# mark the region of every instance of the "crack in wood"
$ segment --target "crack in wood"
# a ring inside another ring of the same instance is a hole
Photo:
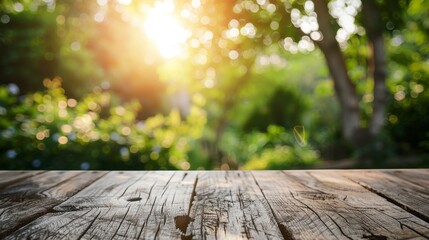
[[[101,210],[99,210],[97,215],[95,217],[85,229],[77,239],[79,240],[83,238],[83,237],[92,226],[101,213]]]
[[[187,234],[190,223],[194,220],[190,217],[190,213],[197,194],[196,192],[196,188],[198,183],[198,176],[196,176],[193,186],[192,193],[190,199],[187,215],[183,215],[177,216],[174,217],[175,227],[180,231],[181,235],[181,239],[184,240],[192,239],[193,235],[191,233]],[[188,174],[186,172],[181,180],[183,181]]]
[[[161,223],[159,222],[155,233],[154,236],[154,238],[152,239],[156,240],[158,236],[160,229],[160,227]]]
[[[134,183],[131,184],[126,187],[123,192],[118,198],[118,199],[124,196],[128,189],[135,184],[141,180],[145,175],[144,173],[143,175],[137,178],[134,182]]]
[[[278,226],[285,240],[296,240],[296,239],[293,235],[292,231],[290,229],[289,230],[285,224],[278,223]]]
[[[190,214],[190,212],[194,202],[197,194],[196,192],[196,188],[198,184],[198,174],[195,179],[194,185],[193,186],[192,193],[189,206],[188,211],[188,217]]]
[[[300,200],[296,198],[294,194],[290,191],[290,195],[298,202],[305,206],[308,209],[315,214],[320,221],[326,228],[328,230],[332,233],[333,236],[335,236],[335,235],[330,228],[326,223],[321,217],[320,214],[307,204]]]
[[[285,240],[295,240],[295,238],[291,230],[287,228],[287,226],[283,224],[281,224],[276,214],[266,196],[263,190],[258,182],[255,177],[253,173],[251,173],[252,178],[253,176],[254,181],[260,190],[270,209],[272,214],[275,219],[279,229],[281,233]]]
[[[132,198],[128,198],[127,201],[130,202],[134,202],[142,200],[142,198],[140,197],[130,197]]]
[[[92,210],[93,209],[89,209],[88,211],[83,214],[79,216],[74,218],[74,219],[69,222],[69,224],[71,224],[76,221],[90,213]],[[58,228],[55,234],[55,236],[58,236],[58,232],[59,232],[63,229],[67,228],[67,225],[63,225],[65,226],[60,226],[62,227]]]
[[[122,225],[126,217],[130,210],[131,206],[130,205],[127,209],[126,213],[124,214],[122,218],[120,223],[115,232],[111,238],[111,240],[115,239],[114,238],[118,233],[118,232]]]
[[[367,235],[363,234],[362,237],[362,238],[372,240],[387,240],[387,237],[382,235],[375,235],[371,233],[371,235]]]
[[[344,232],[342,228],[331,216],[327,215],[331,220],[337,227],[342,234],[347,238],[352,240],[354,238],[352,238],[346,234]]]
[[[297,193],[302,197],[305,198],[312,200],[322,200],[320,201],[328,200],[332,200],[337,198],[338,197],[334,194],[331,194],[318,191],[317,192],[307,191],[301,191]]]

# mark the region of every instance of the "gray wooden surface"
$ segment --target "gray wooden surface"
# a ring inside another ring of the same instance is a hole
[[[412,170],[326,170],[292,171],[126,171],[101,172],[76,171],[0,171],[0,239],[213,239],[429,239],[429,169]]]

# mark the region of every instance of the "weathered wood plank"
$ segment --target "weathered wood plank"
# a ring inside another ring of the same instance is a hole
[[[58,212],[46,214],[10,235],[7,239],[21,238],[38,239],[54,238],[59,239],[93,238],[100,239],[146,239],[150,238],[171,239],[181,239],[182,234],[178,228],[175,218],[188,215],[192,193],[196,180],[196,173],[178,172],[111,172],[65,202],[54,208]]]
[[[283,239],[283,238],[268,204],[259,188],[256,184],[250,172],[236,171],[224,171],[220,172],[200,172],[198,182],[195,192],[195,199],[192,206],[190,216],[192,220],[187,230],[187,236],[191,236],[195,239]]]
[[[429,174],[423,171],[409,170],[400,170],[394,171],[391,170],[387,171],[344,171],[340,173],[344,176],[385,198],[397,205],[398,205],[417,216],[429,222]]]
[[[5,236],[17,228],[48,212],[56,205],[60,203],[104,174],[97,172],[82,172],[70,171],[68,172],[56,171],[42,173],[38,175],[34,175],[29,178],[6,187],[0,192],[0,237]]]
[[[44,171],[0,171],[0,189],[10,186],[12,184],[16,183],[25,179],[26,178],[42,173]]]
[[[429,238],[429,224],[389,202],[385,199],[367,190],[358,184],[340,176],[340,172],[330,171],[293,171],[287,172],[271,171],[273,172],[265,171],[261,172],[253,172],[255,178],[273,210],[276,218],[280,225],[283,235],[290,239],[413,239]]]

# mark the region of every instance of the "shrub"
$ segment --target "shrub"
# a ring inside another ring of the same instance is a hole
[[[78,101],[65,97],[60,78],[51,80],[47,79],[43,83],[48,90],[21,97],[16,96],[6,87],[0,87],[0,154],[0,164],[2,169],[154,169],[187,169],[191,167],[188,162],[187,154],[193,141],[200,137],[206,121],[205,112],[198,106],[193,105],[189,114],[184,119],[177,110],[172,110],[168,115],[158,115],[142,120],[136,118],[141,105],[135,100],[122,105],[114,96],[107,92],[95,92],[90,94]]]

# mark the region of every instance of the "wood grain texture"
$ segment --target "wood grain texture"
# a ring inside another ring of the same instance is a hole
[[[429,237],[429,224],[379,196],[370,192],[361,186],[331,171],[311,171],[307,172],[301,171],[279,172],[280,171],[268,172],[253,172],[258,183],[271,206],[282,231],[290,239],[415,239],[423,239]]]
[[[197,186],[195,190],[195,200],[192,206],[190,216],[192,220],[187,231],[187,236],[191,236],[195,239],[283,239],[270,208],[261,191],[255,182],[250,172],[223,171],[221,172],[200,172]]]
[[[68,172],[56,171],[39,174],[34,174],[29,177],[3,188],[0,194],[0,237],[2,237],[30,221],[48,212],[56,205],[60,203],[104,174],[97,172],[82,172],[70,171]]]
[[[176,225],[175,217],[188,215],[192,193],[196,179],[196,173],[176,172],[111,172],[71,198],[54,208],[55,213],[49,213],[18,230],[7,239],[19,238],[36,239],[46,239],[50,238],[61,239],[74,239],[78,238],[91,239],[146,239],[150,238],[171,239],[180,239],[182,234]]]
[[[406,170],[386,170],[384,171],[354,171],[342,172],[343,175],[355,182],[385,198],[417,216],[429,222],[429,175],[426,171]]]
[[[182,240],[197,239],[414,239],[429,239],[429,222],[426,218],[429,189],[429,170],[346,170],[311,170],[307,171],[204,171],[194,172],[172,171],[78,172],[69,171],[33,172],[0,172],[0,183],[5,183],[0,190],[0,239],[178,239]]]

